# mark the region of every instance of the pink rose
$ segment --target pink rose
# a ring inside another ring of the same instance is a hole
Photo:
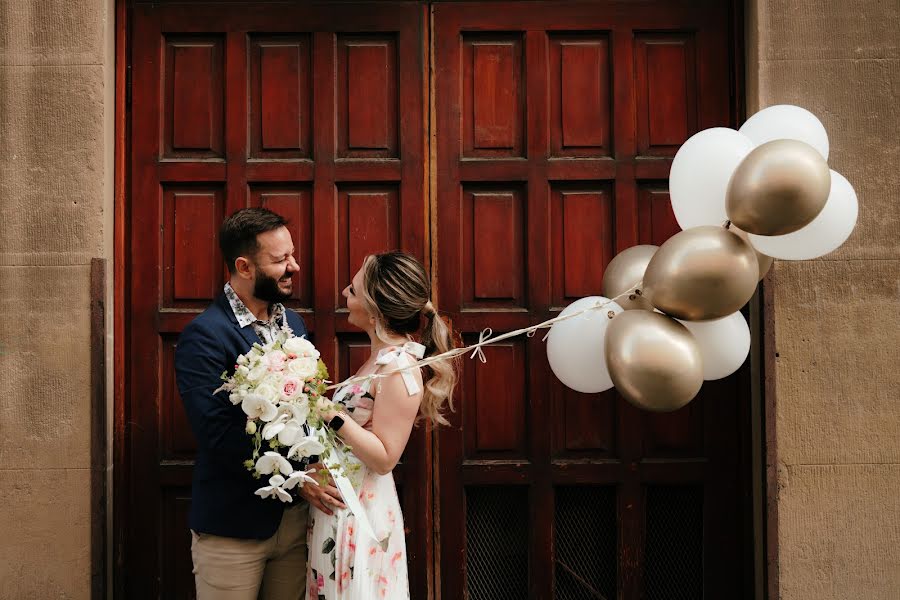
[[[283,380],[282,387],[282,395],[285,399],[290,400],[292,399],[300,393],[303,385],[299,378],[293,377],[287,377]]]

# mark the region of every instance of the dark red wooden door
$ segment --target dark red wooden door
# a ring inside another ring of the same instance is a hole
[[[426,260],[425,125],[425,7],[414,3],[161,3],[133,6],[130,224],[127,413],[127,459],[119,490],[126,496],[119,567],[126,598],[189,598],[193,596],[187,515],[194,444],[173,379],[173,352],[180,331],[223,287],[224,268],[217,247],[217,229],[224,216],[244,206],[267,206],[290,218],[300,269],[289,306],[302,314],[334,377],[344,377],[359,365],[368,343],[348,325],[340,292],[368,253],[399,247]],[[416,597],[426,597],[431,571],[431,443],[427,433],[418,428],[397,474],[409,527],[410,573]]]
[[[611,2],[438,3],[434,8],[434,28],[437,252],[434,256],[441,304],[470,343],[488,326],[497,334],[546,320],[580,297],[600,294],[604,268],[616,252],[636,244],[659,244],[678,230],[669,205],[666,180],[676,148],[694,131],[733,122],[729,3],[718,0],[661,0]],[[541,337],[514,339],[485,349],[487,364],[465,361],[453,427],[438,434],[441,589],[447,599],[660,599],[737,598],[750,593],[742,563],[746,501],[741,493],[742,401],[748,400],[746,372],[717,383],[706,383],[699,398],[675,414],[655,415],[635,409],[614,394],[583,395],[566,389],[551,375]]]

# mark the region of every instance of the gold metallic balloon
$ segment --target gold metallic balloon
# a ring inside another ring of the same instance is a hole
[[[615,316],[607,328],[605,346],[607,366],[616,389],[625,399],[637,407],[656,412],[669,412],[681,408],[696,396],[703,383],[702,359],[697,342],[686,327],[674,320],[658,313],[645,311],[626,311]]]
[[[658,250],[658,246],[652,245],[639,245],[624,250],[614,257],[605,270],[602,284],[603,296],[609,298],[613,298],[628,291],[633,291],[629,295],[616,301],[625,310],[641,309],[646,310],[653,310],[652,304],[642,296],[640,292],[635,293],[635,284],[641,282],[647,266],[654,253]]]
[[[692,321],[705,321],[724,317],[738,310],[747,303],[754,293],[758,280],[758,261],[754,249],[736,234],[717,226],[699,226],[680,232],[665,242],[651,259],[644,276],[644,295],[656,308],[675,318]]]
[[[738,166],[730,179],[726,194],[726,213],[733,223],[747,232],[767,236],[782,235],[799,230],[814,220],[824,207],[830,193],[831,179],[829,167],[822,155],[811,146],[800,141],[784,139],[764,143],[749,153]]]
[[[774,262],[774,258],[760,252],[754,248],[757,257],[759,270],[758,280],[761,281],[771,268]],[[747,233],[732,224],[728,229],[736,234],[752,246]]]

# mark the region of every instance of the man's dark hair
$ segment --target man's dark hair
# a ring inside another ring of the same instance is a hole
[[[264,208],[246,208],[237,211],[226,219],[222,224],[219,235],[219,243],[222,254],[230,273],[236,273],[235,260],[242,256],[253,259],[259,249],[257,235],[285,226],[288,222],[284,217]]]

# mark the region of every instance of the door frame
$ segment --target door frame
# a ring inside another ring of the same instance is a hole
[[[130,480],[128,473],[129,418],[127,400],[129,391],[126,318],[130,301],[128,262],[131,185],[131,99],[130,94],[133,7],[137,0],[113,0],[114,18],[114,148],[113,323],[112,401],[112,443],[108,451],[113,471],[112,491],[105,496],[112,527],[106,531],[105,550],[106,579],[93,581],[92,598],[124,597],[125,534],[130,518],[128,507]],[[774,313],[771,279],[767,277],[750,303],[750,320],[752,341],[750,386],[748,414],[751,456],[745,457],[746,487],[752,494],[752,509],[746,524],[753,547],[746,559],[753,575],[754,599],[778,598],[777,548],[778,542],[775,470],[777,451],[775,440],[774,327],[771,317]],[[430,269],[436,245],[435,228],[436,198],[433,131],[435,119],[432,8],[442,0],[414,0],[428,5],[423,44],[428,51],[425,107],[428,112],[425,172],[428,223],[425,234],[429,239],[427,260]],[[729,0],[730,8],[731,118],[734,124],[745,119],[747,101],[746,70],[745,0]],[[429,597],[440,597],[440,533],[436,530],[430,545]],[[439,523],[439,506],[433,505],[433,523]],[[431,498],[439,498],[438,481]],[[433,463],[439,457],[434,450]]]

